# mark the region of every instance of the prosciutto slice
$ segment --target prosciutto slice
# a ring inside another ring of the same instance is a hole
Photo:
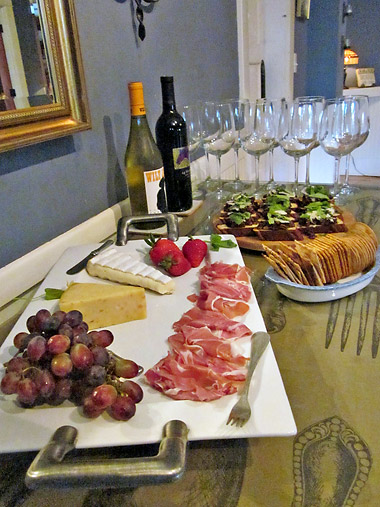
[[[239,340],[249,336],[253,333],[244,323],[233,320],[245,314],[249,308],[248,302],[252,295],[249,273],[247,269],[236,264],[230,265],[219,262],[207,265],[200,270],[199,275],[201,289],[199,295],[193,294],[187,298],[196,304],[173,324],[174,334],[168,337],[169,351],[167,355],[145,373],[148,384],[172,398],[179,400],[210,401],[236,392],[245,379],[247,358],[240,351]]]
[[[207,291],[211,291],[223,297],[233,299],[242,300],[247,302],[251,299],[252,292],[250,283],[249,270],[245,267],[240,266],[236,264],[232,265],[225,264],[221,262],[216,262],[216,263],[205,265],[200,271],[200,288]]]
[[[176,355],[169,353],[166,357],[161,360],[151,369],[146,372],[145,376],[150,385],[173,399],[182,400],[209,401],[220,398],[225,395],[237,392],[237,382],[228,378],[218,373],[208,366],[204,366],[197,364],[181,364],[177,359]]]
[[[201,309],[221,312],[223,314],[227,317],[232,319],[236,317],[242,316],[247,313],[250,308],[248,302],[227,298],[220,296],[211,290],[201,290],[199,296],[195,294],[188,297],[189,300],[195,302],[197,306]]]
[[[236,339],[251,335],[251,330],[244,324],[228,318],[221,313],[207,310],[203,310],[197,307],[193,307],[182,316],[181,319],[173,324],[173,329],[176,331],[181,331],[182,327],[185,325],[197,328],[207,327],[214,332],[215,335],[225,339]]]

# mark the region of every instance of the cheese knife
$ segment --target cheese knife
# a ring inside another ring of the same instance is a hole
[[[75,265],[68,270],[67,269],[66,274],[71,275],[77,274],[78,273],[86,267],[88,261],[92,258],[99,254],[99,253],[113,244],[113,240],[108,240],[105,242],[99,247],[88,254],[85,258]]]

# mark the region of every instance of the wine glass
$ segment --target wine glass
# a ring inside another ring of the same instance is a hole
[[[320,145],[325,152],[335,158],[333,195],[337,196],[338,192],[340,169],[340,163],[341,157],[350,154],[360,141],[361,126],[360,128],[359,103],[356,99],[350,98],[337,98],[326,101],[322,115],[319,136]]]
[[[283,109],[281,114],[279,131],[280,145],[283,151],[294,158],[294,169],[295,173],[293,186],[295,194],[299,192],[299,161],[301,157],[307,155],[315,145],[318,138],[318,121],[315,103],[313,100],[305,101],[296,99],[292,102],[287,104]]]
[[[240,178],[238,162],[238,153],[241,146],[241,131],[244,125],[244,104],[249,103],[248,99],[230,99],[224,102],[231,104],[231,106],[235,124],[235,141],[233,145],[234,156],[235,162],[235,172],[234,179],[232,182],[225,184],[225,188],[234,192],[238,192],[244,189],[245,185],[243,181]]]
[[[180,113],[184,119],[186,123],[190,165],[195,159],[195,155],[201,145],[201,127],[199,109],[199,104],[192,104],[190,105],[186,105],[179,108]],[[199,171],[193,170],[195,168],[191,167],[191,173],[193,194],[193,198],[196,199],[203,197],[203,193],[199,187],[200,181],[202,181]]]
[[[262,188],[264,193],[273,190],[276,186],[274,175],[274,149],[279,146],[279,130],[281,114],[282,110],[285,106],[286,102],[285,99],[271,99],[273,110],[274,125],[275,135],[274,143],[269,150],[269,177],[267,182]]]
[[[275,138],[275,130],[273,108],[272,102],[267,99],[258,99],[254,102],[244,104],[245,113],[244,114],[244,126],[241,132],[241,140],[243,149],[248,153],[254,157],[254,184],[253,191],[258,195],[259,187],[259,168],[260,156],[268,151],[274,146]]]
[[[216,195],[219,200],[228,195],[227,191],[223,190],[221,176],[221,157],[231,149],[235,141],[236,133],[231,104],[225,103],[207,103],[208,112],[207,117],[203,116],[204,121],[202,124],[202,137],[204,147],[207,153],[215,155],[217,160],[217,178]]]
[[[352,96],[347,96],[344,98],[351,98],[358,101],[359,105],[360,136],[357,145],[353,148],[355,149],[361,146],[366,140],[369,134],[370,127],[369,108],[369,100],[368,96],[362,95],[356,95]],[[349,182],[349,173],[351,157],[351,152],[346,157],[346,161],[345,174],[344,181],[342,187],[339,192],[339,196],[347,196],[352,194],[358,191],[359,189],[350,185]]]
[[[208,148],[209,144],[209,140],[212,139],[213,135],[217,130],[217,126],[215,124],[215,103],[211,101],[207,101],[203,103],[199,103],[200,126],[201,128],[201,144],[204,150],[207,162],[206,167],[207,167],[206,172],[207,172],[204,184],[204,190],[212,192],[216,190],[217,186],[217,181],[211,177],[211,167]]]
[[[318,125],[319,126],[323,110],[325,99],[325,97],[321,96],[302,96],[297,98],[298,101],[304,101],[306,102],[311,101],[315,102]],[[305,187],[308,187],[310,184],[310,165],[311,151],[315,148],[319,146],[318,137],[311,149],[306,155],[305,159],[306,165],[305,163],[306,168],[305,175]]]

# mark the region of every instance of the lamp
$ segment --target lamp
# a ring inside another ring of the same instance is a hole
[[[355,51],[350,48],[349,40],[347,38],[344,50],[344,87],[346,88],[353,87],[357,87],[356,69],[348,67],[354,65],[358,65],[359,61],[359,56]]]
[[[356,52],[349,48],[346,48],[344,51],[344,65],[357,65],[359,62],[359,58]]]

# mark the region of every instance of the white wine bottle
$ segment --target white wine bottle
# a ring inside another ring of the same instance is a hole
[[[143,92],[143,86],[141,82],[132,82],[128,84],[130,101],[131,119],[129,137],[125,157],[126,178],[127,182],[132,214],[135,215],[159,213],[166,211],[166,203],[163,162],[160,152],[152,136],[146,116]]]

